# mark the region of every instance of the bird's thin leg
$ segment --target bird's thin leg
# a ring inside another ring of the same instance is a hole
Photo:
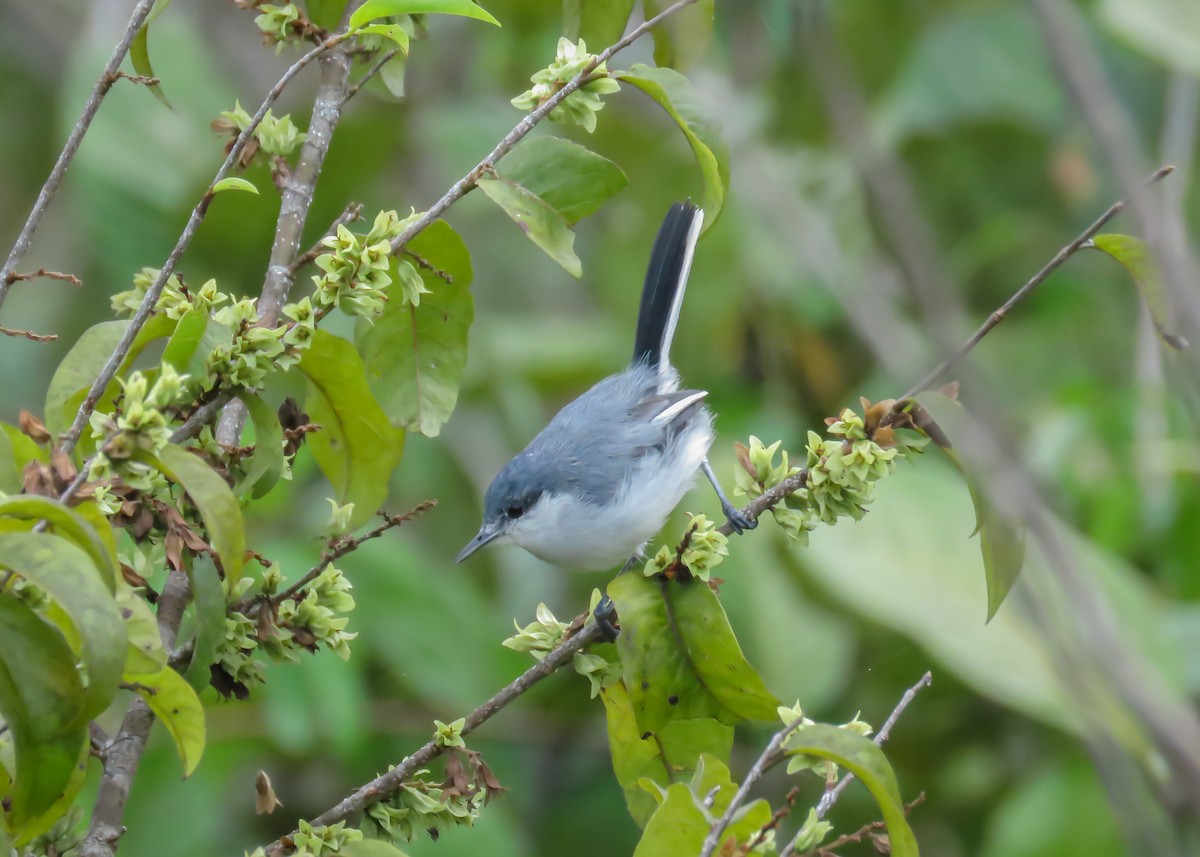
[[[733,530],[739,534],[746,530],[754,529],[757,525],[757,521],[741,513],[727,498],[707,458],[702,461],[701,467],[705,475],[713,487],[720,501],[722,510]]]
[[[609,595],[605,593],[593,612],[593,616],[605,640],[613,643],[619,634],[619,629],[616,625],[617,617],[615,605]],[[638,550],[629,558],[617,574],[618,577],[631,569],[644,559],[644,555],[640,546]]]

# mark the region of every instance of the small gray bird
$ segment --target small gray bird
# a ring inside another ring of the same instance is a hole
[[[642,294],[632,362],[624,372],[606,378],[563,408],[532,441],[498,473],[486,493],[482,527],[457,556],[459,563],[489,543],[512,542],[545,561],[566,568],[601,571],[638,555],[646,542],[655,535],[703,470],[715,489],[725,515],[737,533],[757,524],[739,513],[726,498],[705,456],[714,440],[712,413],[705,406],[706,391],[681,389],[679,376],[668,360],[704,211],[688,202],[671,206],[653,246]]]

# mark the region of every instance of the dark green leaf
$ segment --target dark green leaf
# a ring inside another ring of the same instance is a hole
[[[75,664],[75,657],[63,636],[22,603],[0,593],[0,712],[12,733],[16,766],[7,821],[11,830],[20,834],[26,824],[44,814],[67,788],[82,749],[87,741],[87,724],[83,718],[84,692]]]
[[[305,0],[304,7],[309,19],[315,24],[328,30],[334,30],[338,25],[347,4],[347,0]]]
[[[0,492],[11,494],[16,493],[22,490],[22,468],[18,466],[15,452],[7,432],[0,431]]]
[[[627,176],[616,164],[581,145],[557,137],[536,137],[524,141],[505,157],[502,163],[503,175],[540,197],[545,203],[559,212],[568,224],[573,224],[598,210],[606,201],[625,187],[628,182]]]
[[[684,134],[695,156],[700,169],[703,182],[701,205],[705,212],[704,230],[709,228],[719,219],[728,182],[728,149],[715,122],[685,77],[670,69],[649,67],[643,64],[636,64],[627,71],[614,73],[617,78],[642,90],[664,108]]]
[[[832,761],[852,772],[868,788],[880,809],[887,827],[892,857],[919,857],[917,843],[905,817],[904,806],[892,767],[879,747],[870,740],[854,732],[825,724],[814,724],[798,728],[787,741],[788,751],[814,756]]]
[[[148,36],[150,22],[169,4],[170,0],[164,2],[157,2],[143,25],[135,35],[129,49],[130,60],[136,73],[141,76],[151,78],[156,77],[149,57]],[[171,105],[158,83],[144,84],[161,103],[171,109]]]
[[[167,667],[157,672],[148,674],[125,674],[124,680],[135,686],[135,690],[166,728],[171,736],[184,767],[184,777],[189,776],[195,769],[204,751],[206,735],[203,709],[195,691],[175,670]]]
[[[502,208],[530,239],[568,272],[577,278],[583,275],[580,261],[573,251],[574,235],[563,216],[534,193],[510,180],[502,178],[481,178],[477,183],[478,187],[494,202]]]
[[[111,593],[114,589],[119,573],[115,552],[115,542],[111,542],[111,528],[105,518],[94,522],[84,517],[84,507],[73,510],[52,499],[33,495],[19,495],[0,499],[0,517],[12,517],[30,521],[45,520],[53,529],[55,533],[69,540],[85,551],[97,570],[100,579]],[[109,542],[100,533],[101,529],[107,531]],[[93,503],[89,508],[96,509]]]
[[[184,489],[199,512],[206,528],[208,538],[220,559],[225,575],[234,580],[238,579],[242,568],[245,545],[244,525],[239,504],[226,482],[198,456],[179,446],[168,444],[156,456],[143,452],[139,456]]]
[[[81,714],[83,722],[103,712],[115,695],[126,653],[125,629],[115,603],[89,555],[74,544],[56,535],[31,533],[0,533],[0,562],[18,575],[42,588],[65,612],[81,642],[79,654],[86,668],[88,683]]]
[[[155,673],[166,666],[167,658],[155,615],[143,597],[123,582],[118,588],[114,598],[124,622],[128,642],[123,670],[123,675]]]
[[[472,18],[499,26],[499,22],[485,10],[470,0],[368,0],[351,15],[349,30],[355,30],[374,20],[401,14],[428,14],[432,13],[454,15]]]
[[[712,39],[715,0],[700,0],[690,6],[680,10],[652,29],[654,44],[654,61],[657,66],[679,69],[689,67],[707,51]],[[659,14],[671,5],[675,0],[644,0],[645,17],[649,19]]]
[[[391,474],[399,462],[403,448],[403,433],[394,428],[368,386],[363,361],[350,343],[323,330],[317,330],[299,365],[310,383],[305,409],[313,422],[321,426],[322,430],[308,437],[308,446],[331,484],[339,504],[355,503],[350,527],[355,528],[366,522],[387,499]]]
[[[590,51],[597,53],[619,40],[624,33],[635,0],[565,0],[563,33],[573,41],[583,38]]]
[[[39,817],[31,819],[21,827],[20,836],[13,844],[19,847],[26,844],[45,833],[70,810],[86,781],[87,767],[89,756],[89,748],[86,743],[80,749],[79,754],[63,792]],[[0,854],[8,854],[1,849],[4,841],[4,824],[0,824]]]
[[[1099,234],[1092,239],[1091,246],[1109,255],[1123,266],[1137,285],[1149,311],[1155,328],[1161,340],[1173,349],[1180,350],[1188,346],[1187,340],[1181,336],[1168,332],[1165,326],[1168,304],[1157,265],[1149,253],[1145,242],[1131,236],[1119,234]]]
[[[941,447],[948,457],[962,473],[967,485],[976,512],[976,529],[971,535],[979,534],[987,588],[987,622],[992,619],[1012,588],[1022,569],[1025,553],[1025,529],[1017,522],[1000,513],[989,500],[983,476],[965,462],[959,454],[959,446],[969,430],[964,409],[958,402],[936,393],[924,393],[917,397],[920,405],[936,423],[937,428],[950,443],[951,447]]]
[[[187,571],[192,593],[192,600],[196,630],[193,640],[192,657],[185,676],[190,685],[199,692],[210,683],[210,666],[216,659],[216,652],[225,635],[226,605],[225,596],[220,577],[214,565],[197,556],[188,566]]]
[[[238,395],[246,406],[254,425],[255,433],[254,451],[243,463],[243,477],[234,490],[239,497],[249,492],[254,499],[262,497],[274,487],[282,475],[285,463],[283,448],[283,430],[276,412],[260,396],[247,392],[243,392]]]
[[[417,308],[399,301],[389,301],[381,317],[371,323],[361,322],[355,335],[371,390],[393,424],[433,438],[453,412],[466,363],[468,330],[475,312],[469,287],[473,277],[469,254],[461,238],[443,221],[435,221],[405,247],[425,263],[450,277],[451,283],[420,264],[417,269],[428,290]]]

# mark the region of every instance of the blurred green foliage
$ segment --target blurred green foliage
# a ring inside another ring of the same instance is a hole
[[[438,509],[364,547],[340,565],[355,586],[355,657],[346,663],[327,653],[272,669],[253,703],[212,703],[205,761],[186,783],[168,736],[157,732],[136,779],[121,854],[231,855],[290,830],[428,739],[433,718],[457,719],[525,668],[527,659],[498,645],[543,600],[562,617],[582,609],[601,575],[566,576],[508,548],[461,569],[451,559],[473,531],[485,481],[567,400],[626,361],[644,259],[662,211],[703,186],[685,138],[642,94],[625,87],[608,101],[589,145],[624,169],[630,182],[611,203],[576,227],[582,282],[567,276],[478,193],[448,214],[472,251],[476,313],[463,396],[439,438],[410,437],[388,506],[396,512],[437,496]],[[929,457],[884,483],[867,518],[814,532],[808,549],[790,549],[771,526],[732,543],[720,594],[748,657],[779,696],[830,722],[861,713],[877,724],[926,668],[936,676],[887,744],[906,799],[927,792],[911,823],[929,855],[1124,855],[1101,780],[1077,737],[1087,729],[1056,657],[1058,627],[1045,559],[1034,555],[1009,601],[990,624],[969,499],[952,469]],[[895,395],[936,362],[935,337],[920,321],[845,142],[834,133],[806,42],[811,13],[791,0],[719,3],[713,44],[688,72],[725,127],[732,178],[723,216],[701,243],[672,360],[691,384],[706,387],[719,414],[715,466],[730,474],[733,441],[754,433],[802,450],[806,432],[847,404]],[[1066,540],[1131,647],[1178,698],[1198,696],[1200,450],[1155,362],[1139,358],[1152,334],[1122,273],[1097,255],[1076,257],[990,336],[974,356],[1051,496]],[[1117,196],[1085,128],[1075,120],[1023,5],[997,0],[880,0],[833,5],[833,33],[866,96],[871,144],[893,154],[908,173],[934,242],[946,278],[969,318],[980,320]],[[207,123],[236,102],[256,103],[288,61],[260,48],[250,15],[230,5],[175,4],[155,25],[153,59],[172,111],[139,87],[118,83],[100,113],[26,264],[76,273],[84,289],[44,280],[15,286],[4,323],[61,334],[52,345],[0,338],[1,418],[13,422],[22,407],[38,412],[54,365],[141,267],[159,265],[222,155]],[[428,206],[520,118],[508,102],[552,56],[562,25],[558,2],[498,0],[486,4],[504,30],[439,19],[412,49],[403,102],[376,86],[353,102],[336,135],[308,222],[313,241],[351,199],[371,210]],[[638,836],[608,762],[603,714],[580,679],[564,674],[540,685],[471,738],[509,792],[488,807],[482,824],[411,845],[412,854],[630,854]],[[14,235],[113,41],[124,4],[2,1],[0,33],[0,236]],[[1104,0],[1089,10],[1092,33],[1145,146],[1158,147],[1167,78],[1194,72],[1200,37],[1187,2]],[[246,174],[263,192],[218,200],[181,268],[193,282],[213,277],[232,294],[258,294],[278,205],[265,167]],[[248,524],[248,543],[297,576],[319,556],[328,489],[309,460],[265,498]],[[837,835],[875,817],[867,792],[854,787],[831,814]],[[254,816],[254,773],[267,769],[286,808],[270,818]],[[734,777],[768,739],[765,731],[739,732]],[[311,73],[283,96],[279,114],[305,105],[316,79]],[[714,515],[716,502],[700,490],[682,508]],[[612,68],[650,59],[650,42],[629,49]],[[1194,223],[1196,194],[1176,188]],[[787,787],[772,774],[761,788],[777,796]],[[950,323],[951,342],[970,329]]]

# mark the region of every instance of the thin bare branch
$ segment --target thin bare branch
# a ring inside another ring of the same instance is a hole
[[[37,334],[29,330],[9,328],[0,325],[0,334],[12,337],[19,337],[38,342],[48,342],[58,340],[58,334]]]
[[[840,836],[829,843],[803,853],[800,857],[835,857],[835,852],[846,845],[860,843],[863,839],[871,834],[886,828],[886,822],[879,820],[864,825],[856,831]],[[925,792],[920,792],[916,798],[904,805],[903,809],[906,816],[910,813],[912,809],[924,803],[926,797]],[[791,857],[795,850],[790,845],[780,853],[780,857]]]
[[[9,273],[6,278],[9,283],[13,283],[38,278],[44,278],[65,281],[76,287],[82,287],[83,283],[77,276],[66,273],[48,270],[43,267],[33,272],[24,274],[15,272]]]
[[[388,62],[392,60],[399,51],[399,48],[393,48],[382,55],[379,59],[365,74],[361,79],[347,90],[343,100],[343,106],[351,99],[373,78],[377,75]]]
[[[4,301],[13,281],[10,277],[26,255],[36,232],[103,100],[110,88],[136,34],[147,18],[154,4],[154,0],[138,0],[122,35],[91,92],[80,115],[41,190],[4,264],[0,269],[0,306]]]

